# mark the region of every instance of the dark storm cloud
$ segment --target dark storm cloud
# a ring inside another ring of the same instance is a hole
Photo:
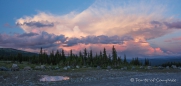
[[[152,24],[156,24],[160,25],[163,24],[158,21],[152,21],[150,23]]]
[[[170,28],[176,28],[181,29],[181,21],[176,21],[178,22],[167,23],[169,22],[164,22],[165,25]]]
[[[181,27],[181,21],[171,22],[172,23],[167,22],[163,22],[155,21],[151,21],[150,24],[155,25],[165,25],[169,28],[175,28],[180,29]]]
[[[64,40],[68,39],[63,35],[58,35],[58,36],[53,34],[49,34],[45,32],[43,32],[39,34],[32,33],[16,34],[14,35],[0,34],[0,46],[8,47],[17,48],[27,48],[36,49],[41,47],[48,48],[60,45],[61,44],[59,44],[55,42],[60,41],[62,43],[66,41]]]
[[[39,34],[35,33],[29,32],[31,33],[24,33],[19,35],[19,37],[29,37],[34,36]]]
[[[98,43],[103,44],[122,44],[123,42],[124,41],[133,40],[133,38],[129,36],[125,36],[121,37],[117,36],[112,36],[108,37],[110,36],[101,35],[99,36],[91,36],[83,37],[79,39],[80,38],[71,38],[66,42],[67,46],[71,46],[75,45],[79,43],[86,44],[100,44]]]
[[[51,23],[47,21],[38,22],[34,21],[30,21],[32,22],[24,22],[23,24],[17,23],[18,26],[25,25],[31,27],[39,27],[37,28],[46,27],[53,27],[54,25],[54,23]]]

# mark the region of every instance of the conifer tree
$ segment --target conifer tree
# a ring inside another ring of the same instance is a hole
[[[87,53],[86,47],[84,50],[84,67],[86,65]]]
[[[60,61],[60,54],[58,50],[57,50],[55,54],[55,59],[57,61],[55,61],[57,65]]]
[[[115,48],[114,47],[113,45],[112,52],[113,62],[114,66],[117,66],[117,53]]]
[[[22,58],[23,60],[22,56],[21,52],[20,54],[19,52],[18,55],[17,55],[19,63],[22,63]]]
[[[61,59],[62,60],[64,65],[65,65],[66,58],[64,52],[63,48],[62,50]]]
[[[104,47],[103,54],[103,62],[105,68],[107,64],[107,56],[106,49]]]
[[[84,60],[81,50],[79,53],[80,60],[80,64],[83,65],[84,65],[84,61],[83,63]]]
[[[124,62],[123,60],[124,64],[127,64],[128,63],[126,57],[125,53],[124,56]]]

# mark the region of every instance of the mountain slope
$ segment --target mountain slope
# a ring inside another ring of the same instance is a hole
[[[36,53],[34,53],[20,50],[9,48],[0,48],[0,56],[4,56],[17,55],[19,53],[20,53],[24,56],[28,56],[39,55]]]

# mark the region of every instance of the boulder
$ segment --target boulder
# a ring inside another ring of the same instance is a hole
[[[145,67],[141,66],[138,68],[142,69]]]
[[[175,69],[178,67],[176,65],[172,65],[172,68]]]
[[[41,66],[35,66],[36,71],[37,70],[40,70],[41,68]]]
[[[86,68],[86,66],[81,67],[84,68]]]
[[[158,69],[164,69],[164,67],[160,66],[158,66]]]
[[[66,67],[69,69],[72,67],[68,66]]]
[[[121,68],[121,70],[124,70],[124,68]]]
[[[181,69],[180,65],[179,67],[176,68]]]
[[[50,66],[46,67],[49,69],[52,69],[52,67]]]
[[[45,65],[41,65],[40,68],[43,70],[46,68]]]
[[[66,70],[69,68],[65,67],[62,69]]]
[[[147,69],[152,69],[152,67],[151,66],[147,66]]]
[[[131,70],[135,70],[135,68],[136,67],[132,66]]]
[[[123,67],[124,70],[127,70],[127,67]]]
[[[79,69],[80,68],[77,64],[76,67],[77,68]]]
[[[57,66],[56,65],[55,70],[58,70],[60,68]]]
[[[92,67],[88,67],[88,69],[92,69]]]
[[[166,69],[169,69],[169,66],[166,66]]]
[[[111,66],[107,66],[107,69],[111,69]]]
[[[5,67],[0,67],[0,71],[8,71],[10,70]]]
[[[97,66],[97,69],[101,69],[101,67],[99,66]]]
[[[14,71],[19,71],[19,68],[17,64],[13,64],[11,70]]]
[[[32,68],[28,66],[24,67],[24,70],[27,71],[33,70],[32,69]]]

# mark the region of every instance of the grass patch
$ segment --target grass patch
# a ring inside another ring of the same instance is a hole
[[[0,76],[5,79],[6,79],[6,78],[11,76],[8,72],[4,71],[0,71]]]

